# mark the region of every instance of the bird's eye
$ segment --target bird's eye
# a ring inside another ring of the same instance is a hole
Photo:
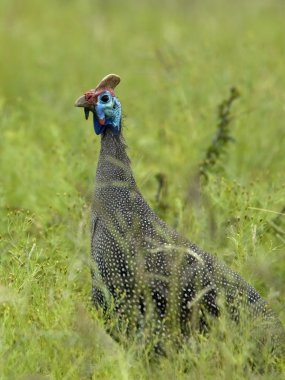
[[[105,94],[105,95],[102,96],[100,100],[104,103],[107,103],[109,100],[109,96]]]

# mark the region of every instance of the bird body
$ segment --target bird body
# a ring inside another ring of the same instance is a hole
[[[283,328],[273,312],[255,289],[246,282],[241,276],[182,236],[158,217],[144,199],[136,185],[121,128],[120,104],[114,93],[114,87],[119,83],[118,77],[111,74],[102,80],[101,84],[77,100],[76,105],[93,112],[94,131],[101,136],[101,149],[97,169],[92,209],[91,238],[91,254],[95,264],[92,272],[93,282],[93,299],[95,304],[106,310],[110,294],[113,299],[116,313],[136,328],[144,326],[149,315],[156,332],[171,335],[174,330],[183,335],[187,335],[196,328],[200,331],[207,330],[207,317],[218,317],[224,308],[232,319],[239,321],[241,308],[247,309],[252,316],[271,321],[277,326],[278,335],[282,334]],[[101,95],[108,95],[103,99],[108,105],[108,112],[104,112],[104,103]],[[116,112],[112,115],[112,107]],[[92,98],[92,103],[87,101]]]

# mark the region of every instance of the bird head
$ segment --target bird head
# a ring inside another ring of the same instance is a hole
[[[75,103],[75,106],[84,108],[84,114],[87,121],[90,112],[93,112],[93,121],[95,133],[98,135],[104,133],[107,128],[110,128],[114,134],[119,134],[121,129],[121,104],[117,97],[115,96],[114,89],[120,82],[120,77],[114,74],[110,74],[105,77],[102,80],[95,89],[91,89],[77,99]]]

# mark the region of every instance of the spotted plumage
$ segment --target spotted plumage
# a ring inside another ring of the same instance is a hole
[[[207,317],[218,317],[222,310],[226,310],[232,319],[239,320],[241,309],[248,309],[251,316],[271,321],[277,326],[278,334],[283,334],[282,326],[272,311],[254,288],[249,285],[242,277],[212,256],[202,250],[179,234],[157,216],[144,199],[135,182],[121,129],[121,108],[116,106],[119,102],[114,93],[114,88],[119,82],[119,76],[111,74],[102,80],[95,90],[91,90],[77,100],[76,105],[83,107],[87,116],[90,110],[93,114],[93,121],[96,133],[101,134],[101,149],[97,169],[92,209],[91,244],[91,252],[95,265],[93,269],[93,302],[104,309],[108,308],[108,299],[112,296],[116,313],[136,327],[143,326],[148,315],[157,330],[165,334],[172,334],[173,330],[187,336],[194,327],[200,330],[207,330]],[[98,106],[101,112],[98,116]]]

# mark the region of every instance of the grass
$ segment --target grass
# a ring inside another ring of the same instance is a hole
[[[123,79],[117,91],[124,108],[126,137],[136,179],[145,197],[167,222],[238,271],[266,298],[284,323],[285,232],[284,213],[276,218],[285,205],[284,159],[285,139],[284,125],[285,103],[283,2],[277,0],[229,1],[160,1],[154,2],[53,0],[47,2],[2,0],[0,4],[1,18],[0,44],[2,53],[0,101],[1,126],[0,149],[0,214],[0,318],[0,379],[185,379],[191,377],[197,379],[283,379],[284,362],[272,367],[272,358],[261,353],[264,364],[263,373],[249,366],[250,339],[245,341],[224,321],[209,339],[198,337],[178,353],[171,351],[168,358],[155,361],[133,341],[124,346],[114,342],[106,332],[102,315],[93,308],[90,301],[89,244],[89,209],[100,141],[94,135],[91,124],[84,121],[83,114],[72,107],[76,98],[110,72],[118,73]],[[216,132],[218,106],[226,98],[232,86],[238,87],[241,96],[233,105],[230,132],[235,141],[229,144],[211,172],[199,198],[192,192],[195,175]],[[158,178],[163,178],[164,189],[157,198]],[[116,328],[116,320],[110,322]]]

